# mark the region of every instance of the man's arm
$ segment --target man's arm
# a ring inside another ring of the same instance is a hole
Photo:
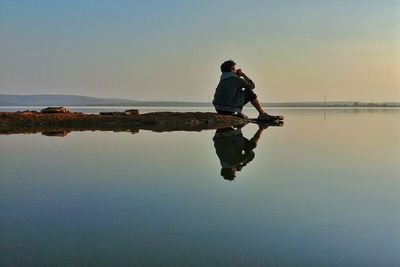
[[[255,88],[255,85],[253,81],[244,73],[239,69],[237,72],[237,74],[239,77],[243,77],[242,82],[242,87],[244,88],[251,89],[251,90]]]

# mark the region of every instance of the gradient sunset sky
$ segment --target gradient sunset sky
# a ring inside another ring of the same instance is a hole
[[[204,101],[211,100],[220,75],[219,65],[225,60],[232,59],[255,81],[258,98],[266,102],[322,100],[326,93],[328,100],[400,101],[400,1],[366,1],[204,1],[105,1],[97,0],[61,1],[55,0],[43,1],[1,0],[0,5],[0,93],[17,94],[69,94],[149,100]]]

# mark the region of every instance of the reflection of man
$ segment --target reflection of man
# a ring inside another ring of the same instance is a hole
[[[249,140],[243,136],[240,128],[236,129],[232,128],[231,127],[217,130],[213,138],[214,144],[216,151],[217,156],[219,157],[222,168],[221,171],[221,175],[227,180],[232,181],[236,176],[236,171],[239,171],[251,161],[252,161],[255,156],[253,149],[255,148],[263,130],[261,126],[259,128],[252,138]]]

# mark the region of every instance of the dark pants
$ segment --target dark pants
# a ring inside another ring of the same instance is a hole
[[[245,89],[244,92],[244,105],[245,105],[249,102],[257,98],[257,96],[254,92],[253,90],[249,89]],[[216,109],[217,113],[218,113],[222,115],[232,115],[235,113],[231,111],[228,111]]]

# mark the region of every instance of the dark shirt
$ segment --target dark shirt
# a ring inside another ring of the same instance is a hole
[[[236,130],[232,128],[226,128],[217,130],[213,139],[216,153],[220,160],[222,168],[227,168],[234,167],[239,165],[244,166],[253,159],[255,155],[252,150],[256,147],[256,142],[255,142],[244,137],[240,129]]]
[[[224,72],[221,76],[219,83],[215,91],[213,102],[214,107],[220,110],[236,112],[240,112],[245,103],[245,95],[243,89],[254,89],[255,85],[251,79],[247,79],[241,78],[232,72]]]

